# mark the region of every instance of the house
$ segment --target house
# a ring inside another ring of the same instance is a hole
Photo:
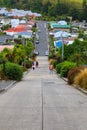
[[[58,22],[50,22],[51,31],[56,30],[63,30],[69,32],[70,32],[71,25],[69,24],[67,24],[67,22],[62,20]]]
[[[0,44],[5,44],[7,40],[12,39],[13,39],[13,36],[3,35],[1,36],[0,37]]]
[[[59,31],[55,33],[54,32],[54,37],[55,39],[59,39],[64,38],[71,37],[71,34],[65,31]]]
[[[3,25],[6,25],[11,23],[11,20],[7,18],[3,18],[0,23]]]
[[[3,49],[8,48],[9,49],[13,49],[14,47],[14,45],[0,45],[0,51],[3,51]]]
[[[6,32],[7,35],[14,36],[12,35],[19,33],[17,32],[22,32],[26,30],[27,29],[21,28],[10,28],[10,29],[3,31]]]
[[[32,38],[32,31],[28,32],[19,32],[13,36],[15,37],[13,38],[18,38],[20,36],[23,38],[27,38],[28,39]]]
[[[8,17],[21,18],[27,16],[31,18],[34,17],[41,17],[41,14],[35,12],[34,14],[32,11],[28,11],[15,9],[11,9],[10,11],[6,12],[6,16]]]
[[[0,8],[0,15],[3,16],[1,15],[5,15],[9,12],[5,9],[7,8]]]
[[[34,20],[31,20],[27,21],[27,24],[32,26],[31,27],[35,25],[35,21]]]
[[[11,27],[13,28],[17,26],[18,24],[19,26],[19,19],[11,19]]]
[[[76,38],[69,37],[67,38],[65,38],[54,41],[54,44],[55,48],[61,48],[62,46],[62,44],[64,44],[68,45],[73,43],[75,39]]]

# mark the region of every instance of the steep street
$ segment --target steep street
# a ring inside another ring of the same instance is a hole
[[[63,80],[55,74],[55,71],[52,76],[49,74],[48,65],[48,60],[46,56],[39,56],[37,58],[39,62],[39,67],[34,70],[30,70],[28,74],[24,77],[22,81],[15,84],[14,86],[3,93],[0,93],[0,130],[87,130],[87,96],[71,86],[70,86]]]

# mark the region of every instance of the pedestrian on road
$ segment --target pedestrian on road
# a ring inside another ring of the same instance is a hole
[[[51,63],[49,66],[50,74],[53,74],[53,65]]]
[[[32,68],[34,71],[35,68],[35,64],[33,60],[32,62]]]
[[[36,67],[38,67],[38,61],[36,61]]]

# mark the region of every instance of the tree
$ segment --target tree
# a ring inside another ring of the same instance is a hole
[[[55,11],[56,15],[61,15],[69,13],[68,12],[68,6],[65,4],[63,4],[59,3],[61,4],[57,3],[55,6]]]
[[[83,13],[84,19],[85,20],[87,21],[87,5],[85,5],[83,9]]]
[[[51,5],[52,4],[48,1],[47,3],[42,6],[42,10],[41,10],[43,14],[46,14],[47,16],[49,8]]]
[[[25,51],[23,45],[15,45],[13,51],[14,59],[13,57],[14,63],[20,64],[21,65],[24,60],[26,56]]]
[[[78,9],[74,7],[72,7],[69,12],[69,15],[72,16],[73,20],[74,20],[78,19],[79,13]]]
[[[49,6],[48,10],[48,14],[50,17],[55,16],[56,16],[56,12],[55,7],[54,5],[50,6]]]

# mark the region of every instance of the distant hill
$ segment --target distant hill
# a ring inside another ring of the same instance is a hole
[[[85,3],[86,2],[87,4],[87,0],[43,0],[43,2],[44,4],[48,2],[48,1],[54,4],[56,4],[58,1],[58,3],[62,3],[66,4],[70,6],[74,5],[75,6],[81,8],[83,7],[83,3]]]
[[[19,4],[23,3],[24,5],[21,5],[24,6],[25,4],[30,3],[33,3],[40,2],[44,4],[46,4],[48,2],[55,4],[58,3],[62,3],[70,5],[74,5],[73,4],[79,7],[82,7],[84,3],[87,3],[87,0],[0,0],[0,5],[12,5],[13,7],[13,4]]]
[[[80,20],[80,21],[85,19],[86,21],[87,19],[87,0],[0,0],[0,5],[1,7],[5,7],[9,9],[14,8],[28,10],[32,10],[30,11],[40,13],[42,14],[42,18],[48,19],[46,18],[51,18],[51,20],[56,18],[61,19],[61,17],[70,16],[74,19],[72,20],[76,20],[76,19]]]

